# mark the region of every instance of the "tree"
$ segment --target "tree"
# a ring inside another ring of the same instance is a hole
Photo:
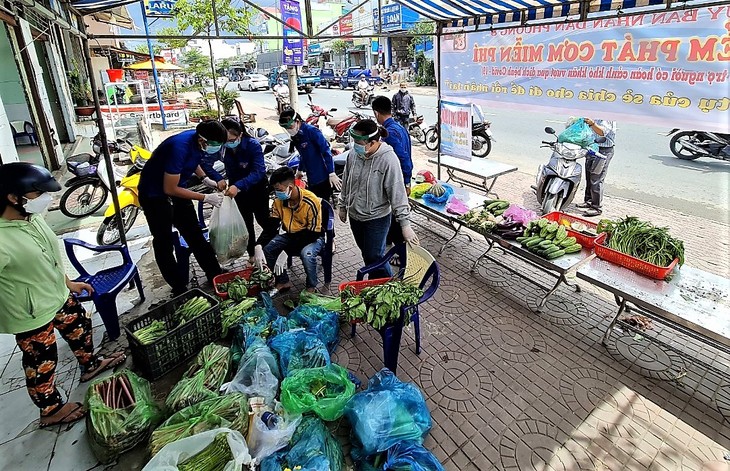
[[[336,54],[341,54],[345,52],[349,44],[345,41],[340,39],[335,39],[337,40],[333,40],[330,47],[332,52]]]
[[[160,39],[159,42],[163,44],[170,49],[175,49],[182,48],[186,46],[189,40],[183,39]],[[178,28],[172,27],[164,27],[157,31],[157,35],[162,36],[174,36],[183,34]]]
[[[416,46],[424,44],[431,39],[433,39],[435,31],[435,23],[428,21],[421,21],[416,23],[408,30],[408,34],[415,35],[410,41],[408,49],[408,54],[411,59],[415,58],[415,50]]]
[[[168,28],[178,31],[178,35],[190,34],[195,35],[214,32],[215,22],[211,0],[177,0],[171,12],[177,24],[177,28]],[[249,8],[232,5],[238,0],[214,0],[220,31],[240,35],[251,35],[249,27],[254,16]]]
[[[196,49],[191,49],[185,53],[181,59],[181,61],[185,66],[185,72],[193,77],[195,82],[202,87],[204,86],[204,80],[212,77],[212,72],[208,63],[209,59],[199,51]]]
[[[227,58],[226,58],[218,61],[217,60],[216,68],[216,72],[223,75],[227,74],[231,66],[231,59]]]
[[[137,52],[145,54],[149,54],[149,49],[147,44],[140,44],[134,47],[134,51]],[[160,55],[162,50],[162,46],[158,44],[153,44],[153,52],[155,56],[159,56]]]

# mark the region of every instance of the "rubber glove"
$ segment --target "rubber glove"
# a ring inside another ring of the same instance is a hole
[[[253,259],[255,264],[261,269],[263,268],[263,267],[266,263],[266,261],[263,249],[261,245],[256,245],[254,251],[254,255]]]
[[[204,177],[202,182],[205,186],[213,189],[217,189],[218,188],[218,184],[212,179],[208,177]]]
[[[282,275],[286,270],[287,260],[285,259],[283,260],[278,260],[274,267],[274,273],[277,277],[278,276]]]
[[[206,203],[211,205],[217,208],[221,206],[224,197],[222,193],[213,193],[211,194],[206,194],[203,201]]]
[[[420,242],[415,232],[410,225],[402,226],[402,234],[405,241],[411,246],[419,246]]]
[[[342,222],[345,223],[347,222],[348,214],[348,212],[346,208],[344,207],[340,207],[339,210],[339,217]]]
[[[329,181],[331,186],[338,191],[340,191],[342,187],[341,179],[334,172],[329,174]]]

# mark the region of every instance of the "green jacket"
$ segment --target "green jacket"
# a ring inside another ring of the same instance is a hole
[[[69,294],[65,281],[64,265],[56,236],[40,215],[31,215],[30,221],[22,220],[10,221],[0,217],[0,333],[21,333],[36,329],[49,323],[63,306]]]

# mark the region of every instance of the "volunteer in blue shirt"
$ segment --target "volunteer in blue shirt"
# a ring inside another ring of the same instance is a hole
[[[204,179],[205,185],[224,191],[227,184],[220,175],[212,169],[212,164],[203,157],[217,155],[227,140],[226,128],[219,121],[208,121],[199,124],[196,129],[182,132],[166,139],[153,152],[151,157],[142,170],[139,185],[139,198],[153,238],[153,246],[156,262],[165,281],[172,287],[173,295],[181,294],[186,290],[185,275],[179,273],[174,255],[173,225],[185,240],[209,280],[222,272],[210,243],[205,240],[192,201],[201,201],[219,207],[224,197],[222,193],[202,194],[185,188],[186,181],[194,174]]]
[[[394,120],[392,116],[392,103],[390,99],[384,96],[378,96],[373,100],[372,107],[376,120],[381,126],[387,130],[388,134],[383,140],[392,147],[399,160],[407,196],[410,194],[413,166],[411,152],[411,140],[408,131],[399,123]],[[387,244],[398,244],[404,241],[401,231],[393,216],[389,232],[386,240]]]
[[[234,197],[244,220],[249,235],[247,251],[252,263],[257,239],[254,232],[254,217],[264,231],[270,222],[269,196],[270,192],[266,176],[266,169],[261,145],[255,138],[251,137],[245,127],[241,125],[239,121],[232,119],[225,119],[221,122],[227,130],[227,140],[224,151],[224,160],[228,181],[228,189],[224,195]]]
[[[306,178],[308,189],[319,197],[327,200],[331,199],[333,188],[340,192],[341,182],[334,169],[334,163],[329,143],[319,129],[304,122],[299,114],[290,108],[280,114],[279,123],[292,137],[292,141],[300,155],[300,161],[297,178]]]

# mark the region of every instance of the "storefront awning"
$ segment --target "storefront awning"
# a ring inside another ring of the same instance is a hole
[[[134,3],[139,3],[139,0],[77,0],[72,2],[72,6],[82,14],[86,15],[97,12],[111,10],[115,8]]]

